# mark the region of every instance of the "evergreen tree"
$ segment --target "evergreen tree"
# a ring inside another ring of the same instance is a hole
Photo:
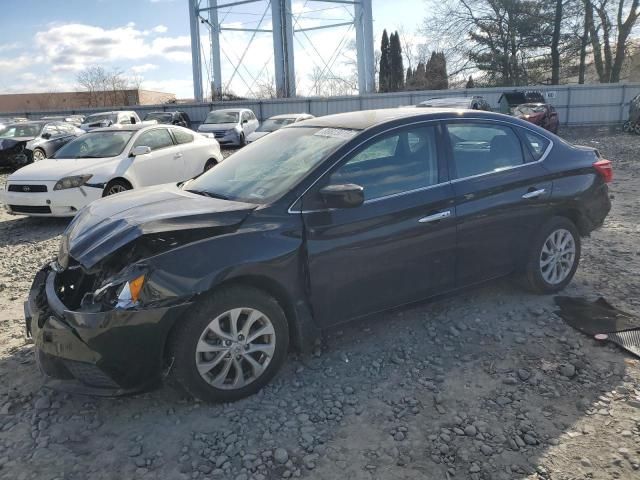
[[[390,74],[391,70],[390,59],[390,47],[389,38],[386,29],[383,32],[381,44],[381,50],[379,74],[379,92],[383,93],[390,91]]]
[[[413,72],[411,67],[408,67],[406,73],[405,86],[407,89],[411,87],[413,80]]]
[[[475,88],[475,86],[474,81],[472,76],[470,76],[466,84],[466,88],[469,89]]]
[[[421,60],[418,65],[413,75],[413,86],[417,89],[426,89],[426,70],[425,65]]]
[[[426,77],[425,88],[430,89],[448,89],[448,77],[444,53],[433,51],[426,65]]]
[[[398,32],[391,33],[390,42],[390,91],[399,91],[404,89],[404,70],[401,45]]]

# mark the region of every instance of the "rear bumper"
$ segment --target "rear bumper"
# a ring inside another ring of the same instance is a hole
[[[64,306],[55,293],[55,272],[46,266],[36,275],[25,308],[26,334],[34,338],[36,357],[40,370],[49,380],[50,386],[83,393],[110,396],[128,394],[148,389],[158,384],[161,379],[164,366],[164,350],[168,334],[174,323],[188,307],[188,303],[162,308],[139,310],[113,310],[96,313],[70,311]]]
[[[10,185],[20,185],[24,183],[35,183],[33,182],[17,182],[13,181],[7,183],[7,190],[0,192],[0,199],[9,213],[14,214],[48,217],[73,217],[82,208],[91,202],[102,197],[102,189],[93,187],[83,187],[54,191],[55,182],[39,182],[47,185],[48,192],[13,192],[8,190]]]

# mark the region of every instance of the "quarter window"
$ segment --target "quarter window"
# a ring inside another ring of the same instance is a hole
[[[524,131],[524,134],[526,141],[530,148],[531,153],[533,157],[534,161],[539,161],[548,147],[550,142],[545,138],[541,136],[528,131]]]
[[[172,129],[173,133],[177,143],[180,144],[184,144],[192,142],[194,140],[194,136],[191,134],[182,130],[178,129]]]
[[[447,125],[448,133],[453,154],[454,178],[463,178],[486,173],[495,172],[511,167],[524,164],[524,157],[521,143],[513,130],[507,126],[482,124],[460,123]]]
[[[167,129],[161,128],[163,129],[155,129],[142,133],[134,143],[134,147],[139,146],[146,146],[150,147],[152,151],[171,146],[173,146],[173,141]]]
[[[330,176],[329,184],[343,184],[352,183],[364,187],[365,200],[370,200],[434,185],[438,183],[438,170],[436,140],[434,127],[421,127],[408,130],[397,131],[366,145],[349,160]]]

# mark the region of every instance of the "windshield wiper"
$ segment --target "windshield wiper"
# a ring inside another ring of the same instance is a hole
[[[207,191],[201,190],[195,190],[187,189],[186,192],[192,193],[204,196],[211,198],[221,199],[224,200],[229,200],[229,197],[224,195],[213,193]]]

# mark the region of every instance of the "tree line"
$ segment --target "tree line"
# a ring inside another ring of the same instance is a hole
[[[640,56],[640,42],[635,34],[639,30],[640,0],[425,0],[429,13],[420,31],[427,43],[438,45],[447,58],[451,74],[461,79],[471,72],[479,78],[472,83],[487,86],[503,86],[533,84],[557,84],[565,82],[584,83],[589,80],[604,83],[620,82],[626,69],[632,68],[634,53]]]

